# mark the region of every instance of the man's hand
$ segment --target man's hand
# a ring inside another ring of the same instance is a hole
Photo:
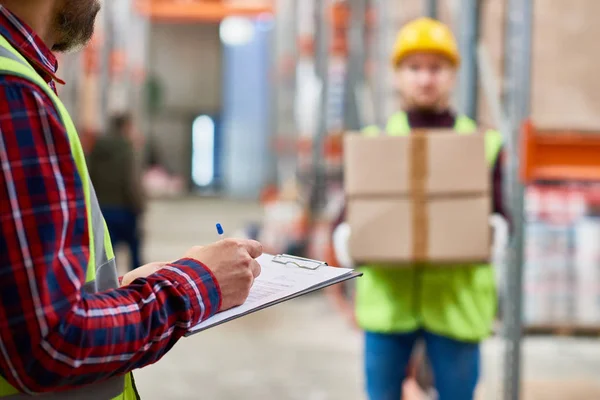
[[[247,298],[255,278],[259,276],[261,269],[260,264],[254,259],[261,255],[263,251],[261,243],[251,240],[242,240],[226,239],[207,246],[196,246],[187,251],[184,257],[200,262],[212,271],[220,287],[222,296],[220,312],[242,304]],[[130,284],[136,279],[146,277],[156,272],[170,262],[153,262],[140,267],[124,275],[121,284],[123,286]]]
[[[138,278],[144,278],[156,272],[161,268],[168,264],[168,262],[151,262],[153,263],[146,264],[135,269],[131,271],[124,275],[121,282],[121,286],[125,286],[128,285]]]
[[[261,243],[251,240],[242,240],[226,239],[207,246],[192,247],[184,257],[199,261],[212,271],[220,287],[222,299],[220,312],[242,304],[248,296],[255,278],[259,276],[261,269],[260,265],[255,259],[261,255],[263,251]]]

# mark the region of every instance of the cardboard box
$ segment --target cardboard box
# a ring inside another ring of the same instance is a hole
[[[367,137],[357,134],[348,134],[345,140],[344,154],[345,174],[345,188],[348,201],[348,211],[347,220],[351,227],[350,250],[352,257],[358,262],[370,262],[399,264],[417,262],[454,263],[488,262],[491,254],[489,218],[491,210],[490,187],[490,173],[485,157],[485,143],[483,134],[460,135],[450,130],[417,132],[405,137],[391,137],[387,136]]]

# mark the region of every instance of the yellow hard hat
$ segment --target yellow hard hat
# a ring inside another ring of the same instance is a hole
[[[460,63],[460,56],[455,38],[452,32],[448,26],[436,20],[429,18],[419,18],[410,22],[403,27],[398,34],[396,41],[392,58],[392,62],[394,66],[398,66],[401,61],[409,54],[417,52],[432,52],[441,54],[445,56],[457,67]]]

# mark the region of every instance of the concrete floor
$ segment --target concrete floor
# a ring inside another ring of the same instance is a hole
[[[227,400],[232,399],[265,400],[357,400],[365,398],[362,391],[361,358],[362,345],[360,333],[349,328],[320,293],[295,300],[260,312],[182,340],[158,363],[136,372],[136,380],[144,400],[187,399]],[[531,338],[524,345],[524,399],[529,400],[600,400],[600,341],[563,338]],[[233,232],[249,221],[260,217],[260,208],[256,205],[229,201],[189,199],[153,202],[146,220],[147,238],[145,250],[146,261],[173,260],[183,254],[188,247],[216,240],[215,223],[220,221],[228,232]],[[499,383],[502,379],[502,341],[496,337],[485,343],[483,354],[483,375],[479,398],[487,400],[502,399]]]

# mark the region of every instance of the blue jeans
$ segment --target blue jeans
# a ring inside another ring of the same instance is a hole
[[[469,343],[461,342],[424,331],[418,331],[413,333],[401,334],[382,334],[366,332],[365,341],[365,368],[367,392],[370,400],[400,400],[402,395],[402,386],[415,342],[421,337],[425,340],[427,356],[432,367],[435,381],[435,385],[439,395],[439,400],[472,400],[479,377],[480,359],[480,348],[478,343]]]
[[[122,243],[126,244],[130,252],[130,271],[142,265],[140,250],[140,239],[138,225],[138,216],[132,211],[125,208],[107,207],[102,207],[102,212],[109,231],[113,248]]]

